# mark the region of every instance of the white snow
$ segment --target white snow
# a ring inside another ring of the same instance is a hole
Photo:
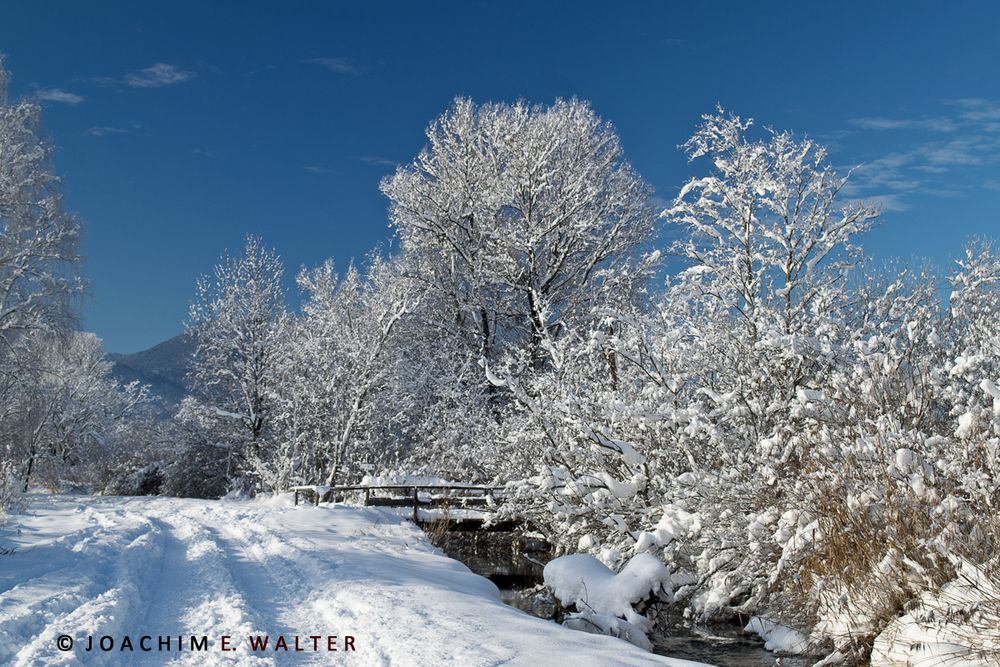
[[[971,412],[967,412],[959,416],[958,421],[959,426],[956,428],[955,433],[956,437],[964,439],[970,436],[976,424],[976,415]]]
[[[814,402],[820,403],[821,402],[825,402],[827,399],[821,391],[800,387],[796,387],[796,396],[799,402],[803,404]]]
[[[217,665],[330,664],[332,659],[355,665],[545,665],[571,661],[576,665],[695,665],[689,662],[653,655],[613,637],[575,632],[502,604],[496,587],[431,546],[417,527],[376,508],[292,506],[287,497],[253,501],[211,501],[158,498],[105,498],[66,496],[34,496],[26,513],[13,516],[0,538],[17,552],[0,558],[0,664],[25,667],[80,664]],[[635,597],[642,586],[665,581],[651,565],[664,566],[651,558],[632,563],[622,575],[606,577],[603,592],[611,608]],[[143,635],[158,636],[208,636],[208,651],[141,652],[139,641]],[[346,636],[353,636],[356,654],[313,652],[310,636],[332,636],[342,652]],[[114,636],[114,652],[84,652],[87,637]],[[252,652],[248,638],[257,635],[271,637],[268,651]],[[55,643],[61,634],[75,638],[75,650],[61,653]],[[119,652],[124,637],[131,637],[135,651]],[[284,636],[291,650],[273,650],[279,636]],[[235,650],[219,650],[224,635]],[[294,651],[296,635],[307,650]]]
[[[660,560],[648,553],[641,553],[634,556],[618,574],[595,557],[585,554],[574,554],[556,558],[544,567],[544,582],[564,605],[574,605],[581,613],[570,626],[585,630],[590,623],[616,636],[628,636],[628,641],[649,648],[644,632],[649,630],[649,619],[634,610],[633,605],[653,595],[671,595],[669,571]],[[614,622],[616,618],[625,620],[625,625]]]
[[[992,381],[988,379],[983,379],[980,384],[980,387],[984,393],[988,395],[993,401],[993,412],[995,417],[1000,417],[1000,388]]]
[[[755,633],[765,640],[765,650],[795,654],[803,653],[809,650],[809,641],[807,636],[793,629],[781,625],[767,618],[755,616],[751,618],[745,627],[743,631]]]
[[[569,616],[563,622],[564,627],[593,634],[606,635],[627,641],[647,651],[651,651],[653,647],[645,633],[641,628],[612,614],[585,609]]]
[[[377,474],[366,474],[361,480],[358,486],[408,486],[412,485],[421,486],[461,486],[473,488],[477,488],[481,485],[459,482],[439,476],[400,470],[390,470]]]
[[[655,546],[663,547],[678,539],[691,538],[697,535],[701,530],[701,521],[698,515],[690,513],[679,507],[669,505],[664,508],[663,515],[659,521],[656,528],[651,532],[644,531],[639,534],[634,550],[639,553],[644,552]]]
[[[941,587],[939,591],[923,593],[909,611],[891,622],[874,641],[871,660],[872,665],[883,667],[971,667],[975,665],[996,664],[996,658],[1000,651],[1000,629],[996,602],[1000,597],[1000,590],[983,570],[967,562],[963,562],[959,565],[957,578]]]

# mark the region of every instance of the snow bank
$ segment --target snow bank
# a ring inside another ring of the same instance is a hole
[[[876,639],[873,646],[871,664],[880,667],[928,666],[943,667],[966,667],[1000,662],[1000,586],[980,569],[968,563],[961,563],[958,577],[935,592],[925,592],[912,610],[893,621]]]
[[[629,642],[647,651],[653,651],[653,646],[642,629],[616,616],[606,613],[599,613],[588,610],[568,616],[563,623],[564,627],[594,634],[612,636]]]
[[[782,625],[764,617],[752,617],[743,630],[757,634],[765,641],[765,650],[793,654],[801,654],[809,651],[809,637],[795,630]]]
[[[670,594],[670,575],[663,563],[652,555],[643,553],[633,557],[620,573],[615,573],[595,557],[585,554],[575,554],[557,558],[547,564],[543,571],[544,582],[564,606],[575,606],[579,613],[570,616],[564,626],[618,637],[649,650],[651,646],[644,633],[650,629],[650,620],[635,609],[635,605],[646,599]]]
[[[295,505],[293,492],[283,492],[271,494],[259,494],[250,501],[261,507],[272,508],[276,509],[281,508],[289,508]]]

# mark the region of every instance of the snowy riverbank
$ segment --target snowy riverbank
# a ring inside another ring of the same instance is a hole
[[[504,606],[494,585],[432,547],[417,528],[386,512],[371,508],[290,506],[286,498],[249,502],[206,501],[158,498],[99,498],[80,496],[34,496],[26,513],[14,517],[0,532],[0,542],[17,550],[0,561],[0,663],[25,666],[67,664],[175,664],[222,665],[314,664],[377,665],[528,665],[572,662],[575,666],[696,664],[649,654],[621,640],[572,631]],[[59,643],[63,634],[74,641],[71,651],[59,651]]]

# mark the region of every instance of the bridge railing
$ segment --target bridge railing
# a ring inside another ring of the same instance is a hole
[[[301,496],[316,505],[322,502],[331,502],[343,497],[348,493],[356,492],[363,495],[363,506],[402,507],[412,508],[414,522],[418,520],[418,509],[423,508],[445,507],[450,508],[486,508],[494,505],[498,499],[502,499],[503,487],[462,485],[394,484],[389,485],[307,486],[298,486],[288,489],[294,493],[294,501],[297,506]],[[421,498],[421,492],[430,498]]]

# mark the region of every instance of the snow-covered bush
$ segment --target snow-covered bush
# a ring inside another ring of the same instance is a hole
[[[566,552],[580,549],[619,566],[633,553],[656,553],[669,567],[677,601],[698,619],[757,615],[796,638],[799,650],[826,650],[846,660],[865,661],[875,637],[914,600],[955,578],[955,558],[983,564],[995,546],[997,532],[980,518],[996,513],[999,400],[997,263],[988,248],[971,248],[952,280],[954,292],[944,310],[931,273],[890,267],[873,273],[859,265],[855,239],[873,224],[874,208],[836,202],[844,181],[831,171],[822,148],[782,132],[751,141],[748,122],[721,114],[710,116],[687,146],[693,159],[707,154],[715,167],[710,176],[691,180],[664,216],[690,232],[674,249],[690,262],[650,305],[610,308],[587,324],[568,327],[549,343],[551,365],[516,373],[517,360],[495,364],[490,380],[509,391],[520,409],[505,423],[510,440],[541,455],[536,474],[510,485],[512,510],[531,518]]]
[[[192,397],[183,400],[180,407],[170,421],[162,425],[158,434],[164,446],[163,494],[177,497],[220,498],[231,490],[232,470],[227,467],[230,462],[230,448],[218,430],[219,424],[216,418],[202,402]]]
[[[672,592],[669,573],[660,560],[648,554],[638,554],[628,561],[621,571],[616,573],[594,557],[584,554],[573,554],[551,560],[544,568],[544,582],[569,613],[564,617],[563,624],[571,628],[599,634],[607,634],[621,638],[648,650],[653,649],[645,633],[652,627],[652,620],[648,614],[659,600],[669,600]]]
[[[162,493],[164,481],[164,472],[162,464],[154,462],[133,471],[126,476],[116,477],[105,486],[104,493],[108,495],[132,495],[136,496],[147,495],[158,495]]]

